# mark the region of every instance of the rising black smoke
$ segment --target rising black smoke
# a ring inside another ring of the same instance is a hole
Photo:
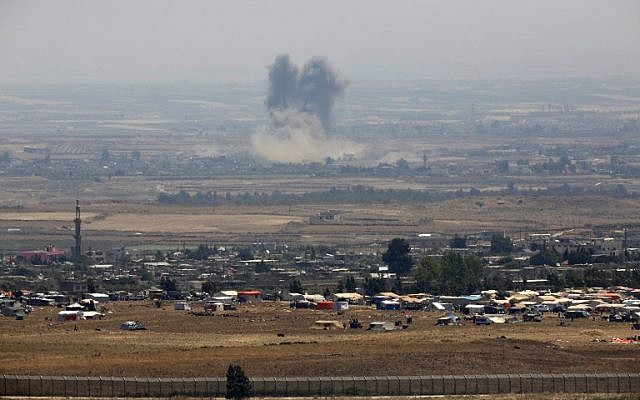
[[[287,54],[277,55],[274,63],[269,68],[269,87],[265,104],[271,116],[273,126],[256,132],[252,139],[255,152],[267,160],[279,162],[291,162],[320,161],[326,157],[339,155],[348,150],[345,143],[327,139],[326,132],[330,129],[334,104],[343,93],[348,83],[328,62],[325,57],[313,57],[304,66],[301,73]]]
[[[288,54],[281,54],[276,57],[274,64],[271,65],[269,71],[269,80],[270,84],[266,104],[269,111],[286,109],[295,105],[297,93],[298,68],[291,62]]]

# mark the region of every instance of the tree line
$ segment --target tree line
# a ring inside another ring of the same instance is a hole
[[[409,189],[379,189],[364,185],[356,185],[345,188],[332,188],[328,190],[300,193],[284,193],[277,190],[272,192],[219,193],[214,191],[190,193],[184,190],[174,193],[162,193],[157,196],[158,203],[173,205],[212,206],[225,204],[255,206],[311,204],[338,204],[342,203],[357,204],[388,203],[394,202],[403,203],[413,203],[436,202],[460,198],[478,196],[532,195],[545,196],[557,196],[598,195],[617,198],[638,198],[637,193],[628,191],[624,185],[585,187],[571,186],[567,184],[541,189],[533,189],[517,188],[512,183],[503,189],[490,191],[482,191],[472,188],[468,190],[446,191],[440,191]]]

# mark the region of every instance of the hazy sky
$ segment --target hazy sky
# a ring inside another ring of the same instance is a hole
[[[351,80],[377,79],[486,78],[512,77],[527,78],[575,76],[640,76],[640,0],[472,0],[464,1],[288,0],[257,1],[69,0],[0,0],[0,81],[19,82],[58,80],[90,81],[121,80],[165,81],[192,80],[266,80],[266,67],[278,53],[290,53],[293,60],[300,64],[313,55],[324,55]]]

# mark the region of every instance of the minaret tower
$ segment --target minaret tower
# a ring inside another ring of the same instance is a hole
[[[76,261],[80,259],[82,254],[81,245],[81,225],[80,210],[79,201],[77,198],[76,203],[75,215],[76,215],[74,220],[75,228],[75,235],[74,233],[75,244],[73,252],[73,257]]]

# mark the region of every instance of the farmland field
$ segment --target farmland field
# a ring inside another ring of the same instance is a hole
[[[86,244],[95,247],[120,243],[127,237],[126,245],[133,246],[148,243],[168,243],[185,242],[194,245],[212,240],[222,243],[251,243],[255,241],[269,241],[274,237],[282,237],[289,242],[327,244],[335,243],[361,246],[398,237],[414,237],[420,233],[440,233],[449,234],[487,230],[505,231],[516,239],[529,232],[544,231],[559,232],[585,228],[592,229],[607,229],[624,224],[629,227],[640,225],[640,201],[636,199],[615,199],[595,196],[553,197],[530,197],[507,196],[501,197],[478,197],[433,203],[411,204],[334,204],[331,208],[340,210],[340,221],[318,224],[311,223],[311,218],[328,206],[308,204],[285,206],[246,206],[224,205],[212,207],[192,206],[172,206],[134,201],[97,201],[82,203],[83,235]],[[28,243],[52,243],[67,249],[72,244],[73,211],[74,201],[69,201],[44,204],[26,204],[18,209],[10,207],[0,210],[0,240],[5,240],[5,249],[10,250],[9,241],[19,245],[15,250],[22,248]]]

